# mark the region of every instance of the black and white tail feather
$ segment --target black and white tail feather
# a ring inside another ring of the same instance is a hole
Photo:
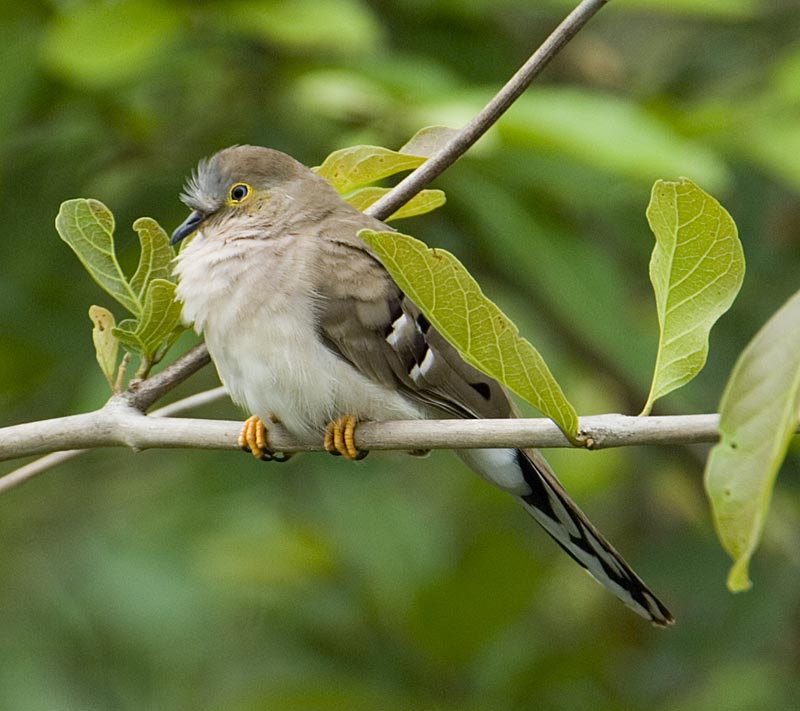
[[[635,612],[658,626],[668,626],[674,622],[671,614],[567,494],[542,455],[537,450],[509,449],[471,449],[457,452],[469,467],[487,481],[501,489],[516,496],[523,506],[567,554],[587,571],[590,575]]]
[[[569,555],[599,582],[630,608],[656,625],[667,626],[674,622],[673,616],[570,498],[544,460],[536,451],[516,450],[516,461],[531,492],[519,497],[524,506],[533,517],[561,547]]]

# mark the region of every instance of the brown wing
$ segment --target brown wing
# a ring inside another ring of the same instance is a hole
[[[373,380],[398,388],[414,399],[458,417],[471,418],[503,418],[512,416],[512,406],[503,388],[494,380],[469,365],[429,322],[417,306],[407,298],[365,244],[345,238],[340,240],[327,236],[324,240],[324,264],[334,278],[321,274],[319,280],[319,333],[330,349]]]

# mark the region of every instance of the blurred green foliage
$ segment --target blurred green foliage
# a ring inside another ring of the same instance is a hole
[[[281,469],[228,453],[96,451],[0,498],[0,707],[16,709],[619,709],[794,708],[800,655],[795,629],[800,615],[798,449],[795,445],[781,475],[748,595],[730,596],[723,587],[727,561],[715,540],[701,485],[703,447],[549,454],[567,487],[676,614],[679,623],[667,633],[653,630],[586,578],[506,496],[491,490],[443,452],[424,460],[374,455],[356,467],[322,455],[299,457]],[[4,424],[81,411],[102,404],[108,387],[94,360],[88,305],[111,305],[52,229],[59,203],[75,196],[99,198],[114,211],[122,238],[118,255],[128,274],[136,267],[139,240],[127,226],[144,214],[173,227],[186,215],[177,198],[184,177],[200,157],[235,142],[274,146],[316,166],[331,150],[362,142],[397,147],[423,124],[460,125],[487,99],[573,4],[567,0],[210,1],[122,0],[106,2],[35,0],[0,5],[0,208],[5,219],[0,254],[0,410]],[[712,334],[709,361],[700,378],[657,404],[656,413],[713,411],[736,355],[764,321],[797,289],[800,263],[800,9],[795,0],[618,1],[610,3],[570,45],[494,131],[436,183],[448,192],[447,206],[402,228],[458,255],[542,352],[581,413],[639,410],[645,398],[658,335],[646,268],[653,241],[643,216],[653,178],[687,176],[718,197],[736,219],[749,267],[740,297]],[[215,383],[210,368],[175,396]],[[215,417],[242,416],[228,405],[197,413]]]

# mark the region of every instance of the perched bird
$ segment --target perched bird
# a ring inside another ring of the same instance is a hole
[[[345,202],[326,180],[286,154],[263,147],[234,145],[199,163],[180,198],[193,212],[172,234],[173,245],[194,234],[176,259],[177,296],[183,305],[183,316],[204,338],[220,377],[234,401],[254,414],[244,425],[239,444],[263,458],[280,458],[269,449],[264,421],[278,421],[292,433],[323,435],[326,450],[355,460],[364,454],[355,448],[353,433],[358,421],[435,418],[514,418],[514,406],[501,385],[466,363],[394,281],[368,246],[356,235],[360,229],[389,229]],[[635,612],[661,626],[672,623],[671,614],[569,497],[541,455],[535,449],[464,449],[457,453],[483,479],[518,498],[530,514],[570,556]]]

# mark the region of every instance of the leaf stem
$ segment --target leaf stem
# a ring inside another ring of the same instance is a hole
[[[130,361],[131,355],[129,352],[125,352],[118,368],[116,380],[113,387],[113,393],[118,394],[122,392],[125,374]]]

